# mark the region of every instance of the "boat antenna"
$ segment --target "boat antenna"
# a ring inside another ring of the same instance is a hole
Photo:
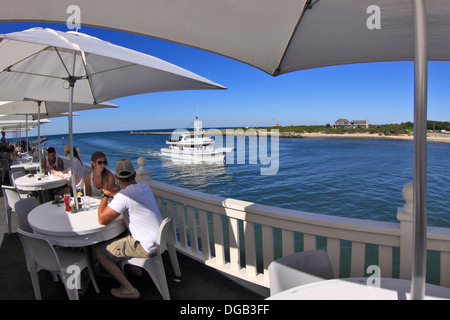
[[[192,126],[193,126],[194,122],[193,120],[186,128],[188,128]]]

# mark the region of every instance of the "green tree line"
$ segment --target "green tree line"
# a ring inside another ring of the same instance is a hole
[[[369,125],[369,129],[363,128],[353,129],[333,128],[333,126],[329,124],[323,125],[313,125],[307,126],[305,125],[279,126],[270,127],[266,129],[277,129],[281,132],[296,132],[300,133],[304,132],[309,133],[313,132],[334,133],[363,133],[380,134],[389,135],[412,134],[414,129],[414,124],[411,122],[403,122],[405,123],[395,124]],[[450,131],[450,122],[428,120],[427,123],[427,129],[437,131],[445,130]]]

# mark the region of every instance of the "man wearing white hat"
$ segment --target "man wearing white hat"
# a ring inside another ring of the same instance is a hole
[[[133,165],[129,160],[119,160],[116,165],[115,170],[115,176],[122,188],[120,191],[113,186],[104,188],[101,202],[98,211],[99,224],[106,225],[122,215],[129,231],[127,235],[102,243],[95,248],[95,253],[99,261],[108,273],[109,273],[121,284],[120,288],[113,288],[110,293],[119,298],[136,299],[140,297],[138,290],[134,288],[124,275],[116,263],[125,258],[133,257],[144,258],[152,256],[155,252],[155,246],[160,225],[162,221],[161,215],[152,192],[148,185],[141,183],[137,183],[135,179],[136,175]],[[108,205],[108,198],[113,198]]]

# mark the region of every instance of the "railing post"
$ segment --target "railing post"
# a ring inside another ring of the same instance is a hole
[[[136,172],[136,182],[150,184],[151,180],[150,176],[152,171],[145,168],[146,163],[146,159],[142,156],[137,159],[137,163],[139,167],[137,171]]]
[[[405,185],[402,191],[402,195],[405,200],[406,204],[403,208],[398,208],[397,218],[400,222],[400,279],[411,279],[412,266],[413,244],[413,233],[414,229],[413,222],[413,184],[411,183],[406,185]]]

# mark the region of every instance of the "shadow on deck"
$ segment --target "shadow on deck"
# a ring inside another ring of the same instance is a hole
[[[163,256],[170,294],[172,300],[262,300],[270,294],[268,289],[246,284],[236,282],[218,271],[188,257],[182,254],[177,254],[182,274],[181,282],[174,281],[175,277],[167,253]],[[7,230],[3,197],[0,197],[0,300],[34,300],[35,297],[29,273],[26,268],[24,253],[18,236],[15,232],[17,225],[17,218],[14,212],[12,216],[12,233],[8,234]],[[39,275],[42,296],[42,300],[68,300],[63,284],[59,282],[54,282],[49,272],[41,271]],[[80,296],[80,300],[102,300],[117,299],[110,294],[111,288],[118,287],[118,283],[113,278],[97,275],[96,279],[100,289],[100,294],[96,293],[92,285],[89,285],[85,293]],[[143,300],[163,300],[148,274],[144,271],[141,277],[129,276],[129,280],[140,292]],[[255,293],[254,287],[259,290]]]

